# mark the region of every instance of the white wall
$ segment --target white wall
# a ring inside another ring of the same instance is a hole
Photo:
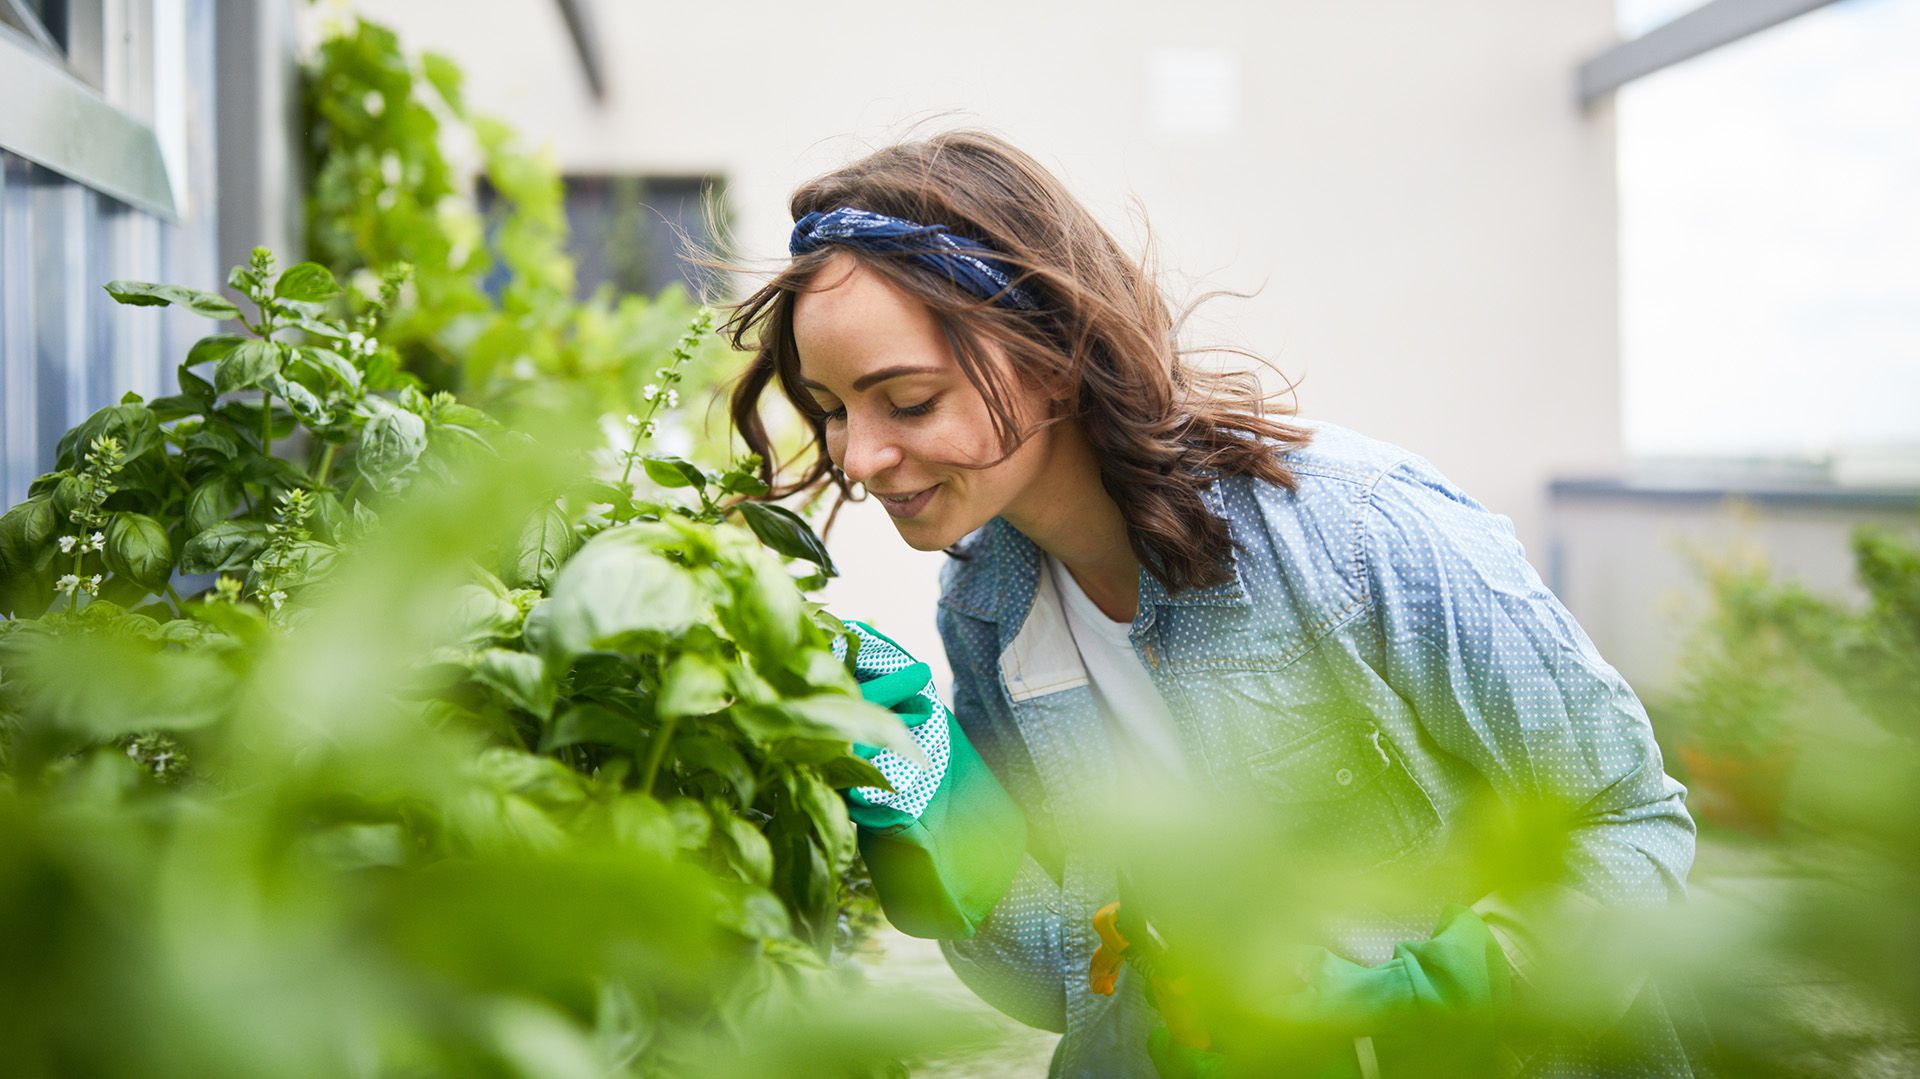
[[[1867,598],[1856,577],[1850,539],[1856,527],[1873,526],[1920,538],[1920,489],[1824,490],[1809,494],[1788,488],[1748,487],[1744,494],[1730,489],[1723,498],[1702,487],[1689,494],[1644,487],[1637,492],[1565,494],[1555,500],[1550,513],[1550,545],[1535,562],[1555,570],[1556,589],[1601,651],[1644,699],[1678,690],[1683,672],[1678,661],[1681,645],[1711,611],[1711,598],[1697,560],[1704,557],[1716,564],[1766,565],[1778,582],[1797,582],[1815,595],[1859,608]]]
[[[795,184],[905,133],[910,122],[952,109],[934,125],[994,127],[1056,170],[1126,242],[1139,236],[1125,210],[1129,194],[1142,200],[1179,294],[1210,286],[1263,291],[1252,301],[1216,301],[1210,337],[1254,348],[1300,379],[1300,409],[1422,452],[1481,501],[1512,517],[1541,565],[1547,478],[1565,472],[1600,472],[1620,462],[1612,112],[1582,115],[1572,102],[1574,65],[1613,40],[1613,0],[1315,0],[1077,5],[990,0],[965,7],[858,2],[666,4],[590,1],[608,68],[609,101],[593,103],[551,0],[362,0],[357,6],[395,27],[410,46],[447,52],[467,69],[471,105],[510,121],[570,170],[726,174],[746,255],[783,256]],[[939,557],[908,551],[875,505],[846,512],[832,544],[849,573],[828,595],[838,610],[867,616],[938,664],[931,612]],[[1159,79],[1187,82],[1185,95],[1155,89]]]

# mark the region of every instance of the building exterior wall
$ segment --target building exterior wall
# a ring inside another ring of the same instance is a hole
[[[213,328],[202,319],[173,309],[128,310],[115,304],[101,286],[116,277],[218,286],[214,242],[217,212],[214,183],[214,0],[147,0],[137,3],[93,5],[92,19],[75,21],[106,31],[90,44],[82,40],[68,65],[17,50],[22,38],[13,35],[7,62],[70,69],[73,85],[102,99],[130,121],[151,130],[162,154],[175,213],[169,217],[130,204],[23,155],[38,148],[0,142],[0,496],[7,507],[25,499],[30,481],[53,466],[56,439],[70,427],[129,390],[151,397],[172,391],[173,371],[195,339]],[[66,114],[62,97],[51,94],[6,102],[16,121],[44,113],[55,124]]]
[[[1920,488],[1846,489],[1743,485],[1736,487],[1562,483],[1551,497],[1549,535],[1541,565],[1551,584],[1604,654],[1643,696],[1655,698],[1678,688],[1683,677],[1680,648],[1711,609],[1702,561],[1766,564],[1778,580],[1797,582],[1816,595],[1859,606],[1866,596],[1856,579],[1849,539],[1859,526],[1883,528],[1920,539]]]
[[[698,5],[586,4],[608,75],[605,102],[593,100],[553,0],[364,0],[311,12],[307,33],[346,6],[394,26],[411,48],[444,51],[466,68],[469,105],[509,121],[571,173],[724,174],[743,255],[781,258],[791,221],[785,202],[795,184],[905,134],[965,124],[995,128],[1057,171],[1126,244],[1141,238],[1128,198],[1144,207],[1177,298],[1215,287],[1260,292],[1253,300],[1214,300],[1196,322],[1196,339],[1237,344],[1269,357],[1299,383],[1300,411],[1406,445],[1517,525],[1537,562],[1550,476],[1609,469],[1619,458],[1613,138],[1610,109],[1581,113],[1572,100],[1575,65],[1614,40],[1612,0],[1494,0],[1460,5],[1405,1],[1079,5],[990,2],[965,8],[827,0],[806,4]],[[828,594],[843,611],[868,614],[920,653],[938,654],[931,615],[937,557],[907,551],[877,505],[843,512],[832,543],[850,571]]]

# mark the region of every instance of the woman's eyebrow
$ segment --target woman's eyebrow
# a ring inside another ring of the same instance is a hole
[[[882,369],[863,376],[853,382],[852,388],[856,392],[863,392],[874,385],[887,380],[914,374],[938,374],[942,370],[934,367],[902,365]],[[832,393],[827,387],[811,380],[802,379],[800,383],[805,388]]]

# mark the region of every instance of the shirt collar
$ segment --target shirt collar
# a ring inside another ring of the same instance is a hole
[[[978,564],[967,568],[942,602],[959,611],[1017,628],[1030,613],[1041,568],[1041,551],[1031,540],[999,516],[985,524],[968,548]],[[1159,607],[1245,607],[1251,605],[1236,554],[1229,557],[1232,578],[1215,584],[1169,593],[1159,579],[1142,569],[1138,598],[1143,611]],[[1231,524],[1222,487],[1225,481],[1217,480],[1202,490],[1208,509]]]

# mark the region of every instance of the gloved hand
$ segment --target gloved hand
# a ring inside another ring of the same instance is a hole
[[[1179,1045],[1199,1050],[1210,1049],[1211,1041],[1191,1000],[1188,982],[1169,962],[1164,943],[1134,905],[1115,902],[1101,908],[1092,919],[1100,944],[1091,960],[1088,985],[1094,994],[1113,995],[1121,966],[1129,963],[1148,980],[1148,995],[1165,1020],[1172,1040]]]
[[[1323,949],[1313,949],[1314,959],[1305,966],[1306,989],[1282,998],[1277,1013],[1282,1017],[1354,1035],[1384,1036],[1413,1025],[1487,1017],[1511,1000],[1510,967],[1502,949],[1482,920],[1467,907],[1449,906],[1431,938],[1396,945],[1392,959],[1376,966],[1361,966]]]
[[[895,926],[908,935],[938,939],[967,939],[1004,894],[1020,864],[1026,845],[1025,817],[990,772],[932,686],[931,669],[864,622],[844,622],[859,640],[854,671],[864,698],[899,715],[928,761],[926,768],[887,750],[856,744],[855,751],[872,762],[894,788],[860,787],[844,791],[859,843],[884,911]],[[835,657],[845,659],[845,640],[834,641]]]
[[[1496,1074],[1498,1068],[1493,1036],[1498,1014],[1512,1000],[1509,961],[1483,921],[1466,907],[1451,906],[1430,938],[1396,945],[1393,958],[1375,967],[1353,963],[1323,948],[1303,949],[1299,985],[1290,985],[1249,1014],[1258,1016],[1244,1032],[1275,1053],[1286,1054],[1286,1072],[1330,1079],[1337,1076]],[[1184,991],[1168,994],[1161,977],[1150,979],[1166,1024],[1151,1033],[1148,1052],[1165,1079],[1263,1072],[1277,1060],[1251,1061],[1215,1044],[1201,1028]],[[1109,950],[1109,932],[1096,916],[1103,952]],[[1102,974],[1101,957],[1096,955],[1094,975]],[[1131,948],[1123,945],[1116,953],[1124,958]]]

